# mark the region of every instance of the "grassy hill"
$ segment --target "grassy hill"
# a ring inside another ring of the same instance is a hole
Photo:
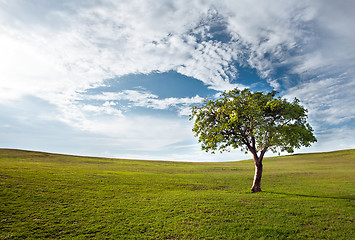
[[[327,153],[307,154],[278,157],[265,159],[261,193],[250,193],[254,170],[253,161],[246,161],[222,163],[191,163],[144,161],[82,157],[16,150],[0,149],[0,239],[44,239],[48,238],[69,239],[260,239],[355,239],[355,150],[347,150]]]

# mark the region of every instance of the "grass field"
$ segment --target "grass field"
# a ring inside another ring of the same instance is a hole
[[[15,150],[0,149],[0,239],[170,239],[355,239],[355,150],[347,150],[327,153],[307,154],[269,158],[265,159],[262,185],[263,193],[250,193],[254,172],[253,161],[246,161],[222,163],[189,163],[125,160],[81,157]]]

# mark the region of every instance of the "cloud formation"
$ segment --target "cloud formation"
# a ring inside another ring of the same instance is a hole
[[[124,108],[137,107],[156,109],[173,109],[180,116],[187,115],[190,105],[201,102],[201,96],[163,98],[148,91],[125,89],[119,91],[88,95],[87,91],[105,85],[105,80],[118,78],[130,74],[144,74],[174,71],[201,81],[210,89],[221,90],[258,86],[258,81],[241,79],[241,68],[255,70],[260,78],[287,97],[297,96],[310,110],[310,117],[319,122],[320,128],[352,122],[355,114],[352,107],[355,102],[353,95],[355,72],[355,34],[351,27],[355,20],[351,10],[355,7],[353,1],[345,0],[340,2],[295,0],[286,2],[281,0],[264,1],[260,0],[244,1],[213,0],[149,1],[115,1],[111,0],[95,1],[12,1],[2,0],[0,4],[0,74],[0,104],[7,104],[32,96],[47,102],[56,108],[57,116],[52,117],[78,129],[122,137],[136,141],[138,135],[129,135],[125,128],[134,133],[133,127],[139,125],[140,133],[152,142],[154,137],[152,132],[146,133],[145,128],[153,128],[165,139],[188,139],[177,131],[169,138],[167,129],[172,127],[175,123],[153,117],[143,120],[139,116],[129,120]],[[186,129],[180,122],[175,129]],[[123,108],[121,103],[126,101],[128,105]],[[122,128],[115,128],[117,121]],[[159,126],[162,131],[151,126]],[[164,143],[157,141],[160,147]]]
[[[159,96],[150,93],[145,91],[131,90],[124,90],[120,92],[104,92],[98,95],[88,95],[83,98],[85,100],[89,100],[104,101],[101,108],[98,108],[107,112],[106,108],[107,109],[112,109],[112,106],[118,105],[121,100],[125,100],[129,102],[128,107],[142,107],[163,110],[169,109],[171,107],[175,107],[180,109],[179,114],[182,115],[189,115],[189,113],[186,114],[185,107],[190,108],[192,104],[197,104],[202,102],[204,99],[197,95],[195,97],[187,98],[178,98],[172,97],[163,99],[159,99]],[[98,109],[96,106],[92,109]]]
[[[153,71],[165,72],[171,70],[193,77],[218,90],[234,88],[237,84],[231,84],[238,74],[238,70],[231,63],[235,61],[256,68],[264,78],[272,71],[272,59],[265,58],[265,53],[280,61],[287,50],[294,47],[302,36],[297,25],[310,20],[312,16],[296,8],[307,8],[300,3],[286,4],[249,4],[242,1],[234,3],[229,2],[181,1],[174,3],[163,1],[104,1],[104,4],[68,5],[70,10],[64,11],[50,8],[44,18],[60,23],[60,27],[54,28],[46,24],[45,19],[37,19],[43,24],[22,22],[13,15],[2,18],[2,47],[8,50],[3,61],[8,63],[6,75],[8,89],[18,89],[17,85],[13,86],[9,83],[20,83],[19,76],[13,75],[17,65],[13,63],[18,61],[17,66],[28,66],[28,70],[22,69],[29,86],[28,92],[40,95],[43,88],[51,92],[59,92],[80,91],[101,83],[105,79],[115,76],[120,76],[131,73],[149,73]],[[21,2],[10,2],[4,6],[21,8]],[[8,26],[11,21],[17,22],[16,26]],[[220,39],[223,34],[227,39]],[[27,82],[20,82],[23,87]],[[258,18],[252,18],[248,16],[258,16]]]
[[[309,110],[311,118],[319,122],[324,122],[328,125],[337,125],[355,119],[355,109],[353,108],[355,101],[353,90],[355,89],[355,81],[344,74],[344,75],[337,78],[328,78],[315,80],[295,87],[288,90],[289,94],[287,97],[291,99],[295,97],[300,98],[306,105]]]

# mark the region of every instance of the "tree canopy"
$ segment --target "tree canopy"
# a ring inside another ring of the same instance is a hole
[[[293,152],[295,148],[299,148],[303,146],[309,147],[316,139],[313,134],[313,129],[307,121],[307,109],[300,105],[300,101],[296,98],[291,102],[277,95],[276,91],[265,93],[257,91],[252,92],[248,89],[240,90],[237,88],[228,92],[224,92],[220,97],[213,99],[207,99],[201,104],[193,107],[189,120],[194,120],[193,131],[201,144],[202,150],[214,152],[217,151],[223,152],[238,148],[252,153],[256,165],[261,162],[266,151],[270,150],[274,152],[281,151]]]

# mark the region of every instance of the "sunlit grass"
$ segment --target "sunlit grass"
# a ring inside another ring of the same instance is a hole
[[[255,194],[249,192],[252,183],[254,170],[252,161],[221,163],[186,163],[124,160],[80,157],[2,149],[0,155],[0,239],[41,239],[45,238],[80,239],[92,238],[101,239],[292,239],[354,239],[355,195],[355,150],[350,150],[328,153],[296,155],[265,159],[262,186],[263,192]]]

